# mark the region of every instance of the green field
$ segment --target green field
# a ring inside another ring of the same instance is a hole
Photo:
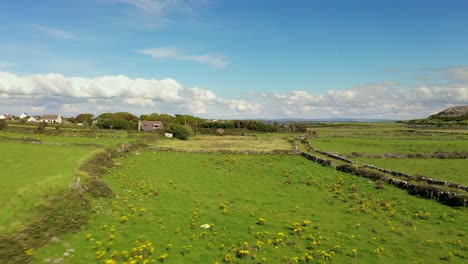
[[[106,147],[121,149],[118,145],[127,142],[147,143],[152,147],[169,148],[178,151],[133,150],[114,160],[116,165],[102,177],[117,196],[113,198],[96,198],[86,195],[92,204],[89,222],[75,233],[46,234],[59,240],[48,242],[46,246],[28,249],[35,263],[130,263],[132,259],[171,263],[319,263],[327,262],[348,263],[393,263],[397,260],[403,263],[465,262],[468,257],[467,230],[468,222],[467,207],[452,208],[433,201],[411,196],[404,191],[388,185],[383,186],[367,179],[343,173],[296,156],[251,153],[279,150],[305,149],[295,138],[301,134],[249,134],[233,136],[198,135],[186,141],[166,138],[153,134],[124,131],[74,129],[52,130],[47,134],[36,134],[23,128],[0,131],[0,175],[2,191],[0,195],[0,236],[19,230],[42,215],[46,197],[55,197],[79,176],[86,177],[78,168],[96,153]],[[342,123],[309,128],[308,141],[317,149],[350,156],[361,164],[365,162],[384,168],[467,184],[466,159],[443,159],[373,158],[350,155],[354,152],[366,154],[403,153],[410,154],[463,151],[468,150],[468,134],[458,130],[409,130],[401,124],[383,123]],[[251,154],[221,154],[219,150]],[[70,201],[68,210],[72,210],[74,201]],[[201,228],[208,223],[211,229]]]
[[[131,259],[152,260],[170,263],[269,263],[323,262],[332,261],[339,263],[395,263],[395,259],[402,263],[431,263],[448,260],[454,263],[464,263],[467,257],[467,243],[468,221],[466,208],[455,209],[427,200],[407,195],[404,191],[391,187],[377,190],[373,182],[323,167],[297,156],[269,155],[200,154],[146,151],[140,154],[117,160],[121,164],[103,177],[118,196],[114,199],[99,199],[94,202],[90,224],[78,233],[60,237],[60,243],[52,243],[34,252],[36,262],[57,260],[67,253],[64,263],[122,263]],[[211,229],[200,228],[204,224],[212,225]]]
[[[318,150],[337,153],[348,157],[361,163],[365,163],[410,174],[418,174],[438,179],[464,184],[468,184],[468,176],[466,172],[467,164],[467,159],[449,159],[383,158],[354,157],[353,153],[366,154],[384,154],[388,153],[401,154],[432,154],[438,152],[466,152],[468,148],[468,131],[461,129],[415,129],[406,127],[406,125],[397,123],[332,123],[308,128],[312,137],[308,139],[311,145]]]
[[[374,139],[364,138],[326,137],[328,138],[316,138],[309,141],[317,149],[349,155],[353,152],[378,154],[391,153],[430,153],[448,151],[466,151],[468,148],[468,140],[436,140],[414,139]]]
[[[36,140],[45,143],[65,145],[94,145],[98,147],[114,147],[118,144],[137,139],[131,136],[130,136],[124,131],[98,131],[90,133],[85,133],[78,131],[68,131],[56,135],[46,134],[39,134],[22,132],[0,131],[0,136],[5,140],[12,140],[16,141],[20,140],[27,141],[31,141]]]
[[[0,164],[0,188],[3,192],[0,192],[0,231],[23,224],[25,220],[30,219],[31,212],[29,210],[41,203],[41,198],[51,194],[58,190],[64,189],[75,180],[80,160],[93,153],[94,149],[87,147],[66,147],[16,142],[0,142],[0,151],[1,155]]]
[[[224,136],[202,135],[194,137],[187,141],[183,141],[175,139],[165,139],[159,140],[153,145],[160,147],[167,147],[179,150],[197,151],[204,150],[224,150],[239,151],[246,150],[261,151],[284,150],[292,150],[294,146],[287,140],[294,137],[290,135],[276,134],[267,134],[265,135],[237,136]]]
[[[432,177],[437,179],[441,179],[465,185],[468,185],[468,176],[467,172],[468,164],[468,159],[399,159],[389,158],[383,159],[361,158],[357,158],[358,162],[370,164],[383,168],[391,168],[391,169],[413,175],[417,174]]]

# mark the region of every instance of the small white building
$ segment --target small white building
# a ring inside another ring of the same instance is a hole
[[[53,123],[57,123],[61,124],[63,122],[62,118],[60,114],[50,114],[46,115],[42,115],[40,122]]]
[[[41,118],[38,116],[30,116],[27,120],[27,122],[40,122]]]
[[[29,115],[25,113],[23,113],[18,117],[21,119],[23,119],[29,117]]]
[[[0,114],[0,120],[12,120],[13,118],[13,116],[8,114]]]

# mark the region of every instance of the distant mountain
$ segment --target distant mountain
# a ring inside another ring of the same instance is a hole
[[[457,106],[446,109],[436,114],[429,116],[428,120],[429,119],[435,119],[447,121],[457,121],[468,120],[468,105],[464,105],[466,106]]]

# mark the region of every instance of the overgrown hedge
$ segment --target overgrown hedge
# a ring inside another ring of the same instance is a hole
[[[30,250],[35,249],[44,245],[53,237],[66,233],[76,231],[83,225],[87,223],[91,206],[91,202],[80,190],[67,190],[47,200],[47,205],[40,209],[42,213],[40,218],[28,224],[23,230],[11,233],[0,237],[0,263],[30,263],[32,260],[32,255],[27,253]]]

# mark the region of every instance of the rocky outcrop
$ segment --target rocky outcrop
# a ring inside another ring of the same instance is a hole
[[[429,116],[429,119],[439,119],[448,120],[452,119],[461,120],[468,120],[468,105],[464,105],[466,106],[457,106],[446,109],[436,114]]]

